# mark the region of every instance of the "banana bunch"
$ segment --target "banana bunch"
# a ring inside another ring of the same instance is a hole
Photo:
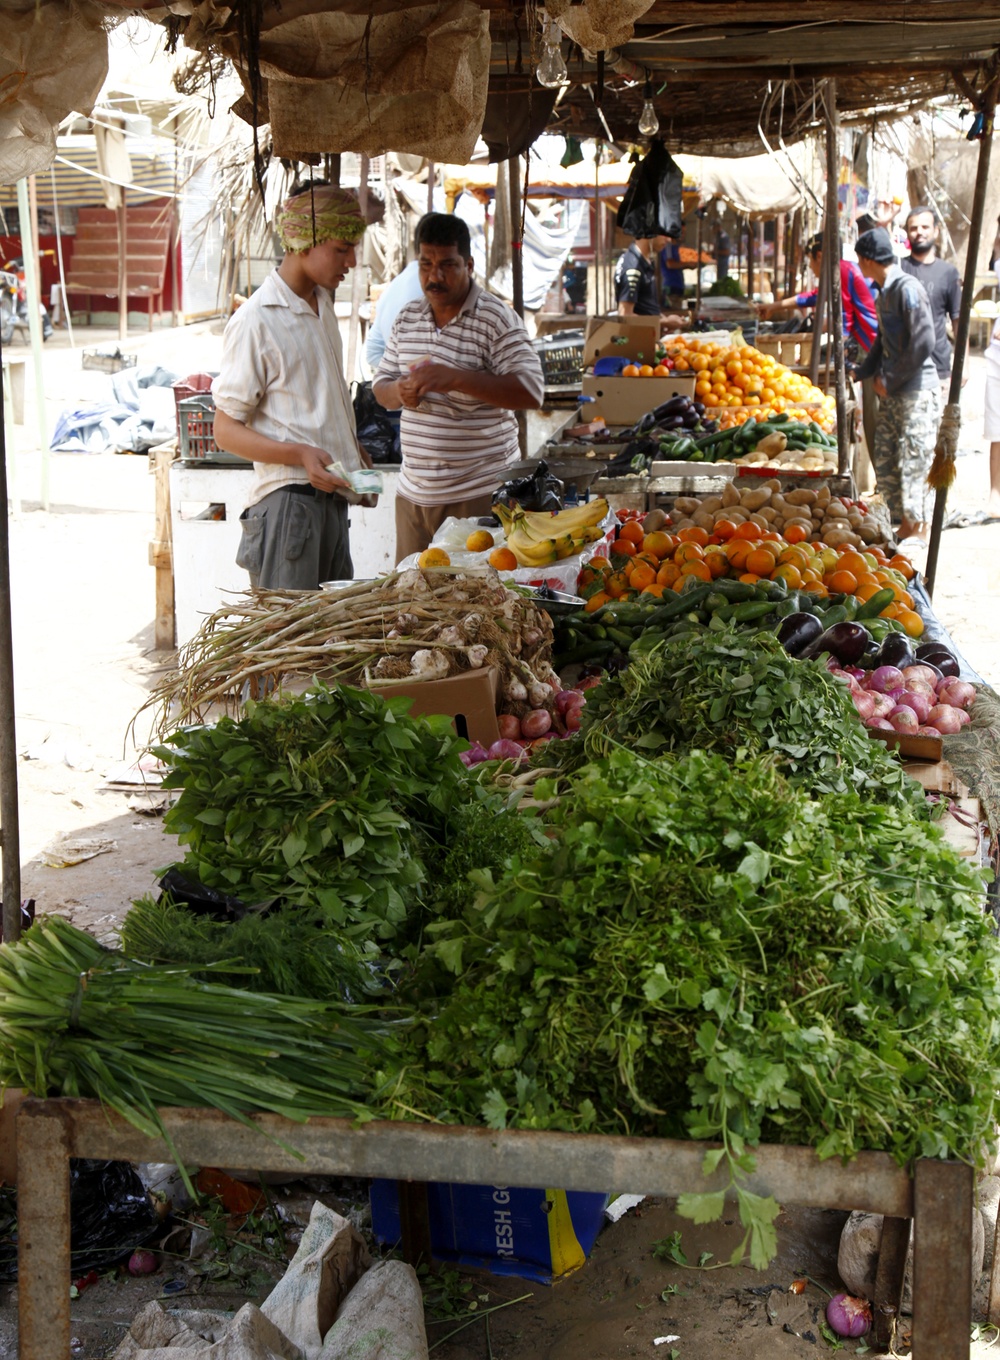
[[[603,536],[600,525],[609,511],[608,503],[603,497],[584,504],[563,510],[555,514],[527,511],[498,504],[493,507],[504,528],[507,545],[522,566],[542,567],[576,554],[588,543],[595,541]]]

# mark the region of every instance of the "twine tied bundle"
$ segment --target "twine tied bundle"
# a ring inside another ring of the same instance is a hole
[[[933,461],[927,477],[927,483],[934,491],[947,490],[955,480],[956,472],[956,460],[961,423],[961,409],[958,403],[949,403],[945,408],[939,428]]]

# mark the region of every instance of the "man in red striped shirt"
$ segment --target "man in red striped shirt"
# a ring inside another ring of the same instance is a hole
[[[401,465],[396,501],[396,562],[425,549],[446,517],[473,518],[491,513],[492,494],[504,479],[505,467],[519,458],[517,423],[513,411],[540,407],[545,391],[540,361],[519,318],[511,308],[475,283],[468,225],[457,215],[431,213],[422,218],[417,230],[419,276],[424,297],[401,308],[393,325],[373,381],[373,396],[389,410],[401,410]]]
[[[856,341],[862,357],[867,354],[874,342],[878,326],[875,305],[870,289],[858,266],[849,260],[840,259],[841,286],[845,335],[851,337]],[[818,289],[782,297],[766,309],[766,315],[772,315],[777,312],[811,308],[817,304]],[[818,276],[822,267],[822,234],[815,234],[806,246],[813,272]]]

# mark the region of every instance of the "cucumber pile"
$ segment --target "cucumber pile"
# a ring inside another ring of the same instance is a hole
[[[836,436],[826,434],[815,421],[805,422],[791,419],[786,412],[771,416],[765,423],[750,419],[732,429],[720,430],[699,436],[680,431],[660,435],[660,450],[663,456],[672,460],[715,462],[725,462],[749,453],[769,434],[782,432],[786,439],[786,448],[803,452],[811,448],[837,450]]]
[[[904,632],[898,621],[877,617],[893,597],[888,587],[863,604],[851,595],[832,594],[822,601],[807,592],[787,589],[782,581],[751,583],[722,578],[706,583],[692,576],[682,593],[668,592],[658,599],[611,602],[590,614],[582,610],[555,620],[554,663],[557,670],[572,664],[620,669],[633,657],[643,654],[659,644],[708,629],[718,631],[734,625],[758,629],[779,628],[782,620],[794,614],[807,613],[815,616],[824,631],[839,622],[862,622],[876,643],[882,641],[889,632]]]

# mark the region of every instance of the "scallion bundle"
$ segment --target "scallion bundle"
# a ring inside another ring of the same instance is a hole
[[[143,964],[107,948],[59,917],[40,921],[16,943],[0,946],[0,1086],[20,1086],[37,1096],[96,1097],[145,1134],[170,1140],[157,1112],[157,1106],[213,1107],[248,1125],[250,1112],[268,1111],[298,1122],[314,1116],[364,1118],[371,1075],[384,1044],[385,1026],[364,1016],[349,1015],[342,1004],[242,990],[197,979],[192,968]]]

